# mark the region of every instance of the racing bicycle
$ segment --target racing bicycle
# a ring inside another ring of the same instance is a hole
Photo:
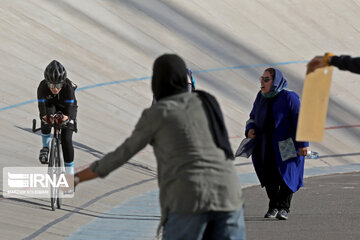
[[[50,153],[48,164],[48,173],[52,178],[56,178],[54,182],[58,179],[61,174],[65,174],[64,162],[61,156],[61,130],[67,127],[64,123],[57,124],[55,120],[52,124],[50,124],[53,129],[53,136],[51,140]],[[55,187],[50,184],[50,195],[52,212],[56,210],[56,206],[59,210],[61,208],[63,191],[59,187]],[[49,117],[56,119],[62,119],[64,115],[60,112],[57,112]],[[34,133],[42,129],[40,128],[36,128],[36,119],[33,119],[33,123],[32,130]]]

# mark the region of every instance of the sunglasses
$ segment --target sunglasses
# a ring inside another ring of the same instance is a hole
[[[269,77],[260,77],[260,80],[265,82],[266,83],[270,81],[272,79]]]
[[[48,87],[51,89],[55,88],[59,89],[63,87],[63,83],[51,84],[53,83],[48,83]]]

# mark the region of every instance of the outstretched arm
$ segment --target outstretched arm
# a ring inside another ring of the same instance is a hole
[[[346,55],[342,55],[340,56],[333,56],[329,61],[329,65],[335,66],[337,67],[341,70],[346,70],[355,73],[360,74],[360,57],[353,57]]]
[[[93,179],[99,177],[103,178],[116,169],[124,164],[132,157],[138,152],[146,146],[151,140],[157,124],[161,124],[161,121],[155,121],[157,114],[157,112],[152,112],[149,110],[144,110],[142,116],[138,122],[131,136],[124,141],[118,148],[102,157],[103,158],[93,163],[87,168],[75,174],[74,179],[76,185],[81,182]],[[153,123],[155,124],[148,124]]]
[[[327,53],[323,56],[315,56],[307,65],[307,70],[306,74],[308,74],[314,71],[319,68],[321,68],[327,66],[334,66],[340,69],[341,70],[346,70],[355,73],[360,74],[360,57],[352,57],[347,55],[335,56],[335,55],[331,53]]]

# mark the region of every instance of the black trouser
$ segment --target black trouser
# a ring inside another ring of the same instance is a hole
[[[277,208],[278,210],[283,209],[287,211],[288,212],[290,212],[290,206],[293,194],[293,193],[286,184],[282,178],[278,172],[278,174],[277,181],[273,181],[266,184],[265,187],[269,201],[269,208]]]
[[[290,212],[290,206],[293,193],[287,186],[284,182],[283,184],[278,185],[274,184],[270,184],[265,186],[267,194],[269,198],[269,208],[273,208],[282,209],[287,210],[285,211]]]
[[[72,139],[73,131],[77,130],[75,124],[69,122],[66,126],[66,128],[62,129],[61,134],[61,142],[64,161],[65,163],[69,163],[73,162],[74,158],[74,149]],[[41,130],[42,134],[50,134],[51,132],[51,126],[48,125],[41,121]],[[56,112],[56,108],[52,106],[52,107],[47,108],[47,115],[50,115],[55,113]],[[75,123],[75,119],[74,117],[73,122]],[[76,111],[74,115],[76,118]]]

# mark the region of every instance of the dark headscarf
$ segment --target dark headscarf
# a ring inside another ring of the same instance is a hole
[[[180,93],[187,92],[187,69],[184,61],[178,56],[174,54],[164,54],[156,59],[153,66],[152,89],[154,97],[157,101],[163,98]]]
[[[225,123],[221,109],[215,97],[205,91],[195,90],[201,100],[203,104],[206,115],[209,122],[211,132],[213,139],[215,143],[219,148],[223,149],[225,154],[228,159],[234,159],[234,156],[231,147]]]
[[[271,98],[273,98],[285,88],[288,86],[287,81],[284,77],[280,70],[276,69],[274,69],[275,71],[275,75],[272,86],[269,93],[265,94],[262,94],[262,97],[259,102],[255,114],[255,123],[261,132],[264,130],[267,113],[268,108],[268,104]]]

